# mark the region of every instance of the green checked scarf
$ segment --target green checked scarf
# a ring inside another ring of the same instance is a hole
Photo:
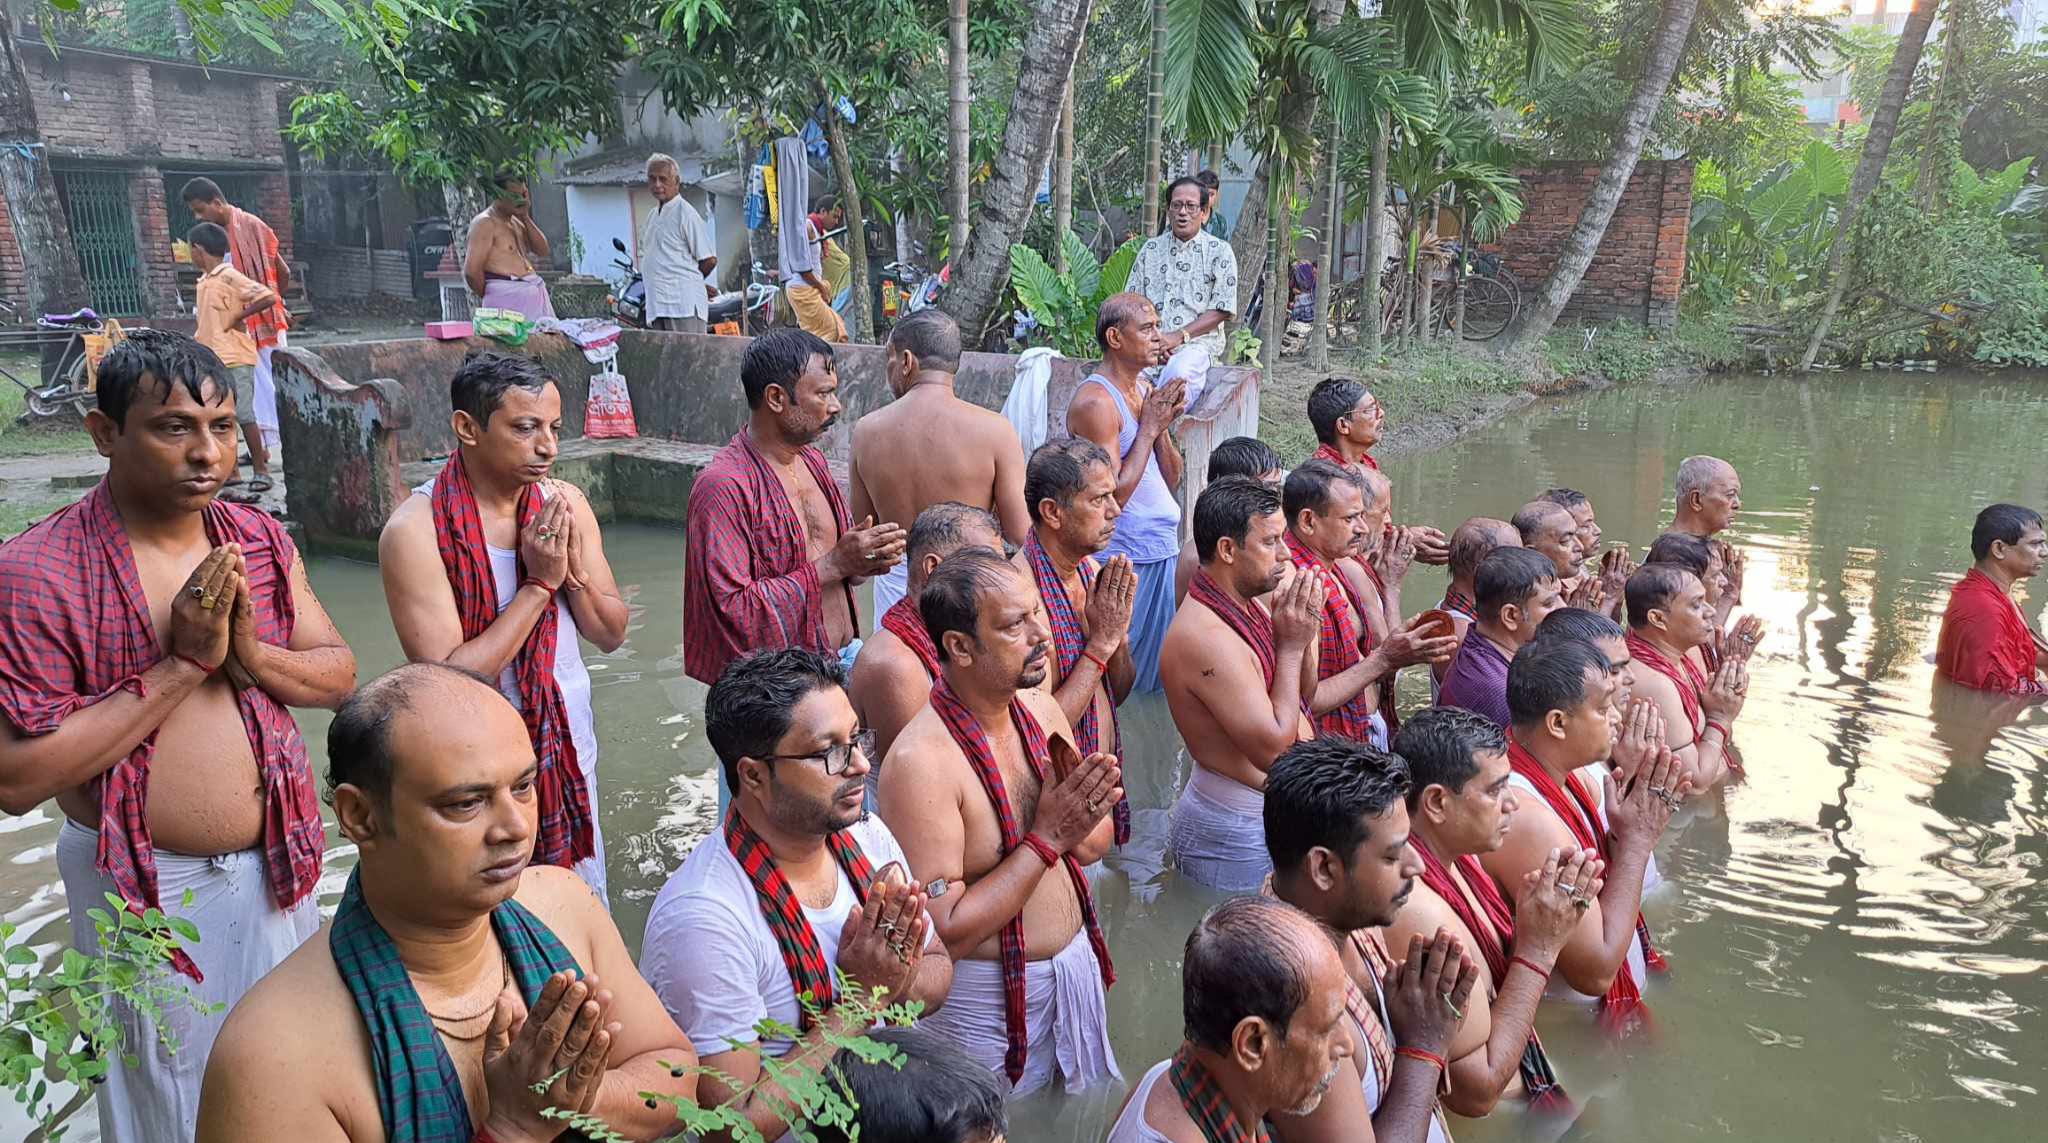
[[[458,1073],[416,991],[392,941],[368,909],[361,890],[359,870],[352,873],[330,931],[330,947],[339,974],[352,995],[370,1035],[380,1111],[389,1143],[469,1143],[474,1131]],[[548,928],[526,908],[510,898],[491,913],[492,926],[526,1004],[533,1005],[548,977],[563,970],[582,972],[572,956]]]

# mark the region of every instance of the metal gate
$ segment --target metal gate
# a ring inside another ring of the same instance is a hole
[[[90,293],[93,308],[105,315],[139,315],[145,313],[142,274],[126,171],[57,170],[55,174],[58,192],[64,204],[81,271]]]

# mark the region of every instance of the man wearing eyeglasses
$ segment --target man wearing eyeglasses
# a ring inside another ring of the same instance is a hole
[[[929,1013],[943,1003],[952,983],[952,963],[926,912],[926,894],[909,880],[901,847],[881,819],[865,815],[865,781],[874,744],[845,694],[845,671],[836,657],[799,648],[756,653],[733,662],[710,688],[705,703],[706,734],[719,758],[734,799],[720,827],[702,841],[662,889],[649,914],[642,949],[641,971],[679,1026],[689,1029],[706,1068],[697,1097],[706,1107],[734,1101],[765,1138],[778,1138],[789,1129],[778,1102],[750,1090],[762,1073],[763,1055],[786,1057],[808,1072],[821,1074],[834,1053],[827,1034],[844,1036],[861,1030],[835,1005],[849,981],[868,991],[887,990],[881,1003],[922,1002]],[[796,1041],[763,1039],[757,1028],[764,1019],[801,1032]]]
[[[1232,318],[1237,304],[1238,266],[1229,243],[1203,230],[1205,190],[1193,176],[1182,176],[1168,187],[1167,231],[1149,238],[1139,251],[1126,288],[1149,298],[1157,309],[1166,352],[1171,353],[1190,343],[1207,344],[1219,364],[1227,351],[1224,324]]]

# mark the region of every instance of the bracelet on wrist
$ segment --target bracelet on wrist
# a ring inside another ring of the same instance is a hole
[[[1447,1072],[1447,1062],[1443,1056],[1423,1049],[1407,1046],[1400,1046],[1395,1049],[1396,1056],[1409,1058],[1430,1064],[1437,1068],[1439,1072]]]
[[[1103,658],[1097,656],[1084,646],[1081,652],[1082,657],[1095,664],[1105,676],[1109,670],[1108,662]]]
[[[200,669],[202,673],[209,676],[217,670],[218,666],[210,666],[197,658],[180,651],[173,651],[173,656]]]
[[[1060,863],[1060,854],[1047,842],[1034,832],[1026,835],[1020,843],[1021,847],[1028,849],[1041,859],[1049,869]]]
[[[1543,967],[1527,957],[1513,954],[1510,958],[1510,967],[1519,964],[1535,972],[1546,981],[1552,976],[1554,969]]]
[[[553,595],[556,590],[538,577],[529,575],[521,580],[519,587],[534,586],[540,587],[546,593]]]
[[[1706,719],[1705,724],[1705,730],[1718,730],[1725,740],[1732,736],[1731,731],[1727,724],[1715,719]]]

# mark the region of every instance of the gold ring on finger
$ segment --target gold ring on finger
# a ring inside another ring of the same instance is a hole
[[[200,600],[201,609],[210,611],[216,609],[218,602],[218,597],[210,593],[203,594]]]

